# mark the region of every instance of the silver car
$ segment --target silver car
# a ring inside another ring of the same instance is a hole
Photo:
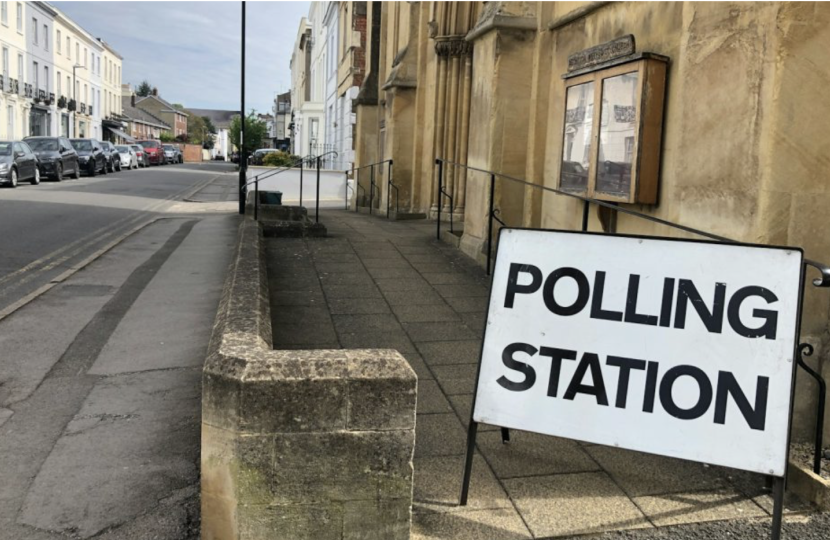
[[[120,157],[122,169],[136,169],[139,167],[138,162],[138,158],[134,149],[127,145],[116,145],[116,149]]]
[[[167,144],[163,144],[162,147],[164,154],[166,163],[181,163],[183,162],[181,150],[177,147],[173,145]]]

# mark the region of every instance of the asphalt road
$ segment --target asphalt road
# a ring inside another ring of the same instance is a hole
[[[0,187],[0,302],[0,318],[12,307],[79,264],[110,243],[151,220],[166,214],[174,204],[198,192],[201,187],[233,173],[233,166],[225,163],[206,163],[202,164],[169,165],[63,181],[59,183],[44,181],[38,186],[22,184],[15,189]]]
[[[226,272],[235,244],[239,219],[230,189],[222,189],[223,196],[197,203],[218,184],[234,186],[233,167],[221,163],[157,167],[90,178],[0,190],[0,392],[0,537],[4,540],[58,540],[65,538],[191,540],[199,537],[199,454],[202,366]]]

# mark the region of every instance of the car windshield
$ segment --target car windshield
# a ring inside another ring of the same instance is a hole
[[[26,141],[32,150],[36,152],[39,151],[58,151],[58,143],[56,139],[28,139]]]
[[[157,148],[159,147],[159,143],[155,141],[143,141],[139,143],[145,148]]]
[[[116,150],[120,152],[128,152],[129,150],[130,149],[126,146],[115,146]]]
[[[70,141],[72,145],[76,150],[80,150],[85,151],[92,150],[92,142],[89,140],[81,140],[75,139]]]
[[[143,149],[142,147],[138,145],[133,145],[135,146],[131,146],[132,149],[138,152],[142,152],[143,154]]]
[[[167,151],[172,151],[175,149],[170,145],[163,145],[163,149]]]
[[[0,142],[0,156],[7,156],[11,155],[12,145],[12,143],[8,142]]]

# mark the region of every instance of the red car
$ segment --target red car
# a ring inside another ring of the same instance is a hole
[[[165,159],[163,149],[160,142],[155,140],[142,140],[137,142],[144,148],[145,154],[145,158],[148,164],[153,165],[161,165],[165,163]]]

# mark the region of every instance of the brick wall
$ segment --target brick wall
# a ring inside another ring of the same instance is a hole
[[[352,15],[352,24],[353,30],[359,32],[360,36],[360,46],[353,49],[353,86],[360,87],[363,83],[366,67],[365,53],[366,49],[367,31],[367,17],[365,11],[361,14],[355,10]]]

